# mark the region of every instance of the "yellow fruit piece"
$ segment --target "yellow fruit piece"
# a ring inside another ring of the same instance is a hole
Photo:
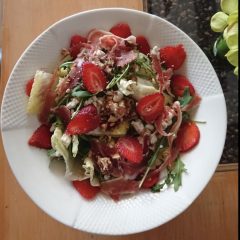
[[[44,101],[43,96],[44,96],[43,92],[49,84],[53,75],[40,70],[37,70],[35,76],[34,75],[34,80],[31,92],[27,106],[27,112],[30,114],[39,114],[41,111]]]
[[[238,49],[233,49],[235,50],[229,50],[225,56],[226,56],[230,64],[231,64],[236,67],[238,66]]]
[[[221,0],[221,7],[222,11],[226,13],[226,14],[230,14],[238,9],[238,0]]]
[[[211,27],[214,32],[223,32],[225,28],[227,25],[227,23],[228,15],[223,12],[217,12],[217,13],[213,15],[211,19],[210,24]]]

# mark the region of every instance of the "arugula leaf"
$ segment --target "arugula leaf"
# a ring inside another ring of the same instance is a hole
[[[159,154],[164,147],[165,149],[167,142],[167,138],[165,137],[163,137],[159,139],[156,145],[156,150],[152,156],[149,160],[148,163],[148,167],[150,167],[151,168],[154,164],[157,159]]]
[[[88,92],[89,91],[85,91],[79,90],[81,91],[74,91],[70,94],[74,97],[82,97],[80,98],[90,97],[94,95]]]
[[[187,105],[192,99],[193,98],[190,94],[189,87],[185,87],[184,91],[183,96],[179,98],[179,100],[181,107],[183,107]]]
[[[152,68],[152,65],[150,59],[145,55],[141,53],[140,54],[139,52],[138,57],[135,61],[135,62],[140,68],[141,69],[137,72],[135,73],[141,77],[142,74],[142,77],[147,78],[145,77],[150,77],[154,78],[156,74],[154,72]]]
[[[115,85],[128,73],[130,66],[128,63],[127,65],[123,70],[122,72],[113,77],[113,78],[107,86],[106,88],[107,90],[111,88]]]
[[[151,168],[155,163],[159,155],[159,154],[164,147],[166,147],[167,139],[166,137],[163,137],[159,139],[158,140],[156,144],[156,150],[152,156],[149,160],[148,162],[148,166],[144,174],[144,175],[139,184],[139,188],[140,188],[147,176],[147,175]]]
[[[178,191],[179,187],[182,186],[182,173],[186,172],[185,164],[182,162],[180,158],[178,158],[175,162],[173,170],[171,172],[173,176],[173,179],[174,191]]]
[[[160,192],[166,184],[169,188],[169,186],[173,185],[174,189],[174,191],[178,191],[180,186],[182,186],[182,175],[185,171],[186,173],[185,164],[180,160],[182,159],[178,158],[177,159],[174,164],[171,170],[170,168],[168,174],[163,183],[154,185],[151,190],[153,192]]]

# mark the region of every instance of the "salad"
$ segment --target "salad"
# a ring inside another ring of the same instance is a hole
[[[182,174],[186,171],[185,166],[180,157],[181,153],[189,151],[198,144],[200,137],[199,129],[195,121],[191,120],[190,111],[200,103],[201,99],[193,86],[186,76],[175,73],[184,63],[187,56],[182,44],[159,47],[155,46],[151,47],[146,37],[142,35],[133,36],[128,23],[118,23],[109,30],[91,29],[86,36],[77,35],[71,36],[69,48],[61,50],[61,60],[56,68],[51,74],[41,70],[37,70],[34,77],[26,83],[25,91],[28,96],[27,110],[28,114],[35,114],[38,118],[40,125],[29,138],[28,145],[46,150],[50,161],[49,167],[52,171],[67,178],[84,198],[93,199],[100,191],[117,201],[124,195],[134,194],[142,190],[154,192],[158,192],[172,185],[176,192],[182,184]]]

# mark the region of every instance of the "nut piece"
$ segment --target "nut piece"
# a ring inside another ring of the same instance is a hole
[[[112,163],[109,157],[98,157],[97,159],[97,163],[100,169],[100,170],[103,174],[107,174],[111,171],[112,167]]]

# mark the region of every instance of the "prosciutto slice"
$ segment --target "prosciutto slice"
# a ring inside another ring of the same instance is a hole
[[[130,194],[135,193],[138,191],[139,191],[139,186],[138,188],[139,183],[138,181],[125,179],[122,177],[107,181],[101,183],[101,191],[106,194],[112,197],[113,199],[118,200],[120,195]]]

